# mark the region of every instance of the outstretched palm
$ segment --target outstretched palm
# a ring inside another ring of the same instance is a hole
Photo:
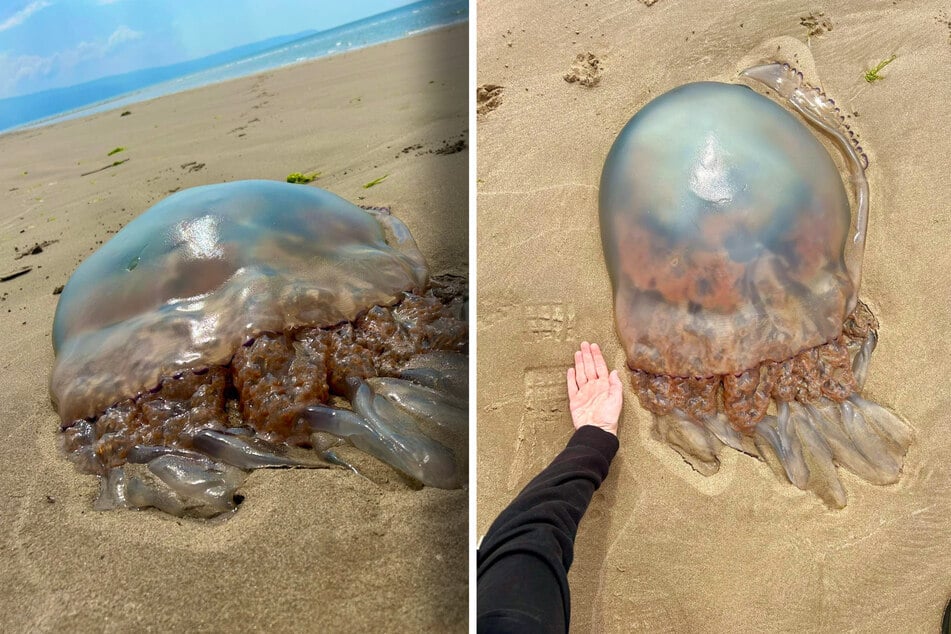
[[[575,366],[567,370],[567,381],[569,400],[569,406],[575,429],[588,425],[592,425],[616,435],[622,403],[622,387],[617,371],[608,371],[604,358],[598,345],[582,342],[580,351],[575,352]]]

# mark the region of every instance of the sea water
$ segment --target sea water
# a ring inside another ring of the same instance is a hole
[[[150,85],[142,85],[121,94],[101,94],[109,88],[95,89],[96,82],[90,82],[69,88],[48,91],[31,95],[0,99],[0,132],[45,125],[122,107],[130,104],[306,61],[367,47],[468,20],[468,0],[425,0],[286,43],[258,53]]]

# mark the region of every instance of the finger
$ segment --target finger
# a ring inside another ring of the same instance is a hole
[[[615,397],[620,398],[622,394],[622,384],[618,374],[617,370],[612,370],[609,376],[609,397]]]
[[[608,401],[616,404],[619,409],[623,406],[623,390],[620,378],[619,377],[617,371],[613,371],[609,378],[608,397]]]
[[[574,368],[569,368],[567,371],[567,387],[569,398],[569,400],[573,399],[577,394],[579,389],[576,381]]]
[[[591,354],[591,348],[589,342],[583,342],[581,347],[582,351],[582,357],[584,366],[584,370],[588,381],[594,380],[598,377],[596,372],[593,358]]]
[[[599,345],[595,343],[591,345],[591,352],[598,378],[601,379],[608,378],[609,372],[603,355]]]
[[[576,381],[579,388],[587,383],[587,378],[584,367],[584,364],[581,350],[575,352],[575,369]]]

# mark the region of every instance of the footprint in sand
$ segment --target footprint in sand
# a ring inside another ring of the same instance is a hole
[[[499,107],[502,103],[501,94],[504,88],[500,85],[488,84],[483,84],[477,88],[477,115],[485,115]]]
[[[564,75],[565,81],[569,83],[578,83],[583,86],[590,87],[594,87],[600,82],[602,71],[601,63],[598,57],[591,52],[578,54],[569,72]]]

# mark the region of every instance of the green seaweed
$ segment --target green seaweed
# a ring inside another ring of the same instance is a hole
[[[389,175],[387,174],[383,176],[375,179],[363,185],[363,189],[368,189],[384,181]]]
[[[313,172],[305,173],[295,172],[288,175],[286,179],[288,183],[306,184],[315,180],[320,176],[320,172],[315,171]]]
[[[869,83],[885,78],[878,73],[886,66],[898,57],[894,54],[890,57],[880,62],[878,65],[871,69],[865,71],[864,76],[865,80]]]
[[[107,154],[107,156],[111,156],[118,153],[125,151],[126,147],[116,147]]]

